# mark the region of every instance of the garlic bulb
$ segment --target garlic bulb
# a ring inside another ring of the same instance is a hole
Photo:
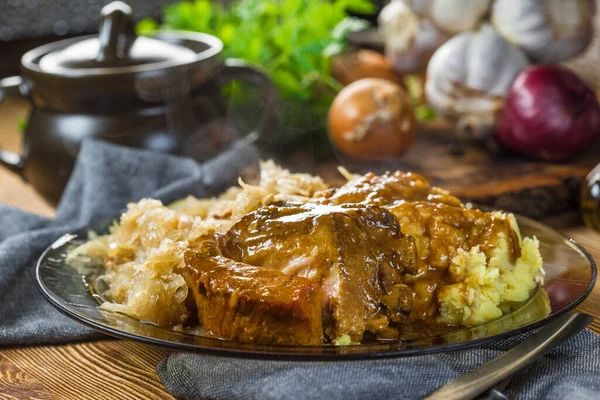
[[[425,89],[428,102],[442,115],[458,120],[458,129],[463,133],[481,140],[486,137],[504,103],[504,98],[513,80],[520,71],[527,67],[529,63],[524,53],[501,36],[488,24],[484,24],[478,31],[462,33],[453,37],[435,52],[428,65]]]
[[[452,33],[457,33],[474,29],[487,13],[490,7],[491,0],[403,0],[417,15],[431,19],[436,25],[442,29]]]
[[[593,34],[593,16],[595,12],[595,0],[496,0],[492,9],[492,22],[499,33],[503,35],[506,39],[522,48],[533,61],[543,63],[564,61],[582,52],[590,42]]]
[[[448,35],[440,30],[428,20],[419,18],[409,7],[400,0],[395,0],[384,7],[379,16],[379,30],[384,39],[386,56],[391,60],[394,67],[400,73],[417,73],[424,72],[428,62],[434,52],[448,39]]]

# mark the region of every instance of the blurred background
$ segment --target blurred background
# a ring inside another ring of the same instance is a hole
[[[0,4],[0,77],[15,75],[18,71],[20,58],[26,51],[45,43],[65,38],[94,33],[98,31],[98,18],[101,8],[110,2],[110,0],[2,0]],[[568,62],[579,70],[585,79],[591,83],[600,82],[600,68],[594,68],[594,62],[600,61],[600,39],[596,38],[593,43],[587,51],[576,60]],[[161,20],[161,11],[165,5],[181,2],[178,0],[130,0],[126,2],[133,8],[134,19],[138,21],[149,17]],[[374,0],[379,9],[390,0]],[[228,4],[233,0],[219,0],[211,2],[217,3]],[[600,17],[597,13],[595,20],[595,26],[600,25]]]
[[[111,2],[108,0],[1,0],[0,5],[0,78],[18,74],[20,57],[27,51],[43,44],[65,38],[93,33],[98,31],[98,18],[101,8]],[[175,0],[131,0],[127,2],[133,8],[135,20],[149,17],[160,18],[162,5],[175,2]]]
[[[600,88],[600,18],[595,0],[222,0],[128,0],[137,35],[151,35],[158,29],[209,33],[224,42],[223,58],[240,58],[267,75],[277,91],[277,105],[265,104],[264,89],[252,82],[228,84],[217,97],[214,87],[203,87],[191,93],[195,106],[172,109],[178,101],[169,100],[165,136],[177,125],[187,124],[184,141],[162,150],[204,159],[221,151],[248,126],[257,126],[266,108],[277,115],[265,154],[298,169],[318,173],[340,163],[355,171],[401,169],[419,172],[465,199],[538,217],[579,208],[584,202],[583,187],[594,205],[600,203],[600,184],[594,180],[600,172],[589,172],[600,160],[599,144],[600,110],[597,99]],[[28,50],[59,40],[97,33],[101,10],[109,0],[4,0],[0,2],[0,79],[22,73],[21,58]],[[29,101],[9,100],[0,106],[4,118],[0,118],[0,149],[18,150],[20,141],[5,133],[17,126],[23,134],[23,149],[35,148],[34,128],[27,124]],[[120,97],[98,97],[88,115],[117,116],[100,110]],[[67,156],[71,158],[60,178],[63,186],[78,148],[75,142]],[[29,98],[37,108],[53,107],[54,102],[42,101],[35,91]],[[155,139],[131,144],[159,150]],[[533,105],[525,110],[520,99],[527,95]],[[219,102],[226,112],[207,113]],[[209,137],[213,146],[201,148]],[[372,77],[386,82],[364,82]],[[28,181],[36,186],[33,173]]]

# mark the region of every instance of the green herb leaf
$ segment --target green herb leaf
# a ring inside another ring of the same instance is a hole
[[[137,35],[141,35],[148,34],[159,29],[159,25],[154,19],[150,18],[146,18],[138,22],[136,26],[136,33]]]
[[[17,125],[18,131],[22,134],[24,133],[27,127],[27,121],[24,119],[20,119],[17,123]]]
[[[363,14],[365,15],[374,13],[376,10],[376,6],[373,2],[369,1],[355,0],[338,0],[339,6],[342,7],[348,11],[353,12],[359,14]]]

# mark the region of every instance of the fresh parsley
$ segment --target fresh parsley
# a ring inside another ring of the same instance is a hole
[[[273,1],[257,0],[240,0],[228,7],[206,0],[195,0],[164,6],[162,26],[152,19],[145,19],[137,24],[137,33],[142,34],[160,29],[188,30],[208,33],[220,38],[224,44],[224,56],[244,59],[260,66],[267,72],[278,88],[280,96],[283,100],[300,106],[287,105],[294,115],[284,112],[285,124],[295,123],[294,119],[303,119],[298,114],[299,109],[311,107],[311,113],[318,115],[324,125],[324,116],[335,95],[343,86],[331,76],[331,58],[345,49],[345,38],[350,33],[364,29],[369,25],[366,21],[348,16],[348,11],[364,14],[375,12],[375,6],[370,0],[277,0]]]

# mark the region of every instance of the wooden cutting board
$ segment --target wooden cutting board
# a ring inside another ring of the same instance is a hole
[[[600,162],[600,140],[595,146],[572,162],[566,163],[553,163],[532,161],[507,153],[494,155],[484,147],[468,146],[462,155],[452,155],[450,149],[453,143],[452,128],[449,123],[440,122],[423,127],[418,133],[415,144],[402,156],[397,159],[367,163],[358,163],[347,160],[341,156],[313,168],[314,172],[337,184],[344,182],[336,171],[336,165],[343,165],[352,172],[363,173],[370,170],[377,173],[381,173],[387,170],[398,170],[417,172],[423,175],[435,185],[445,188],[463,200],[515,212],[535,218],[549,217],[561,213],[578,209],[580,185],[589,171]]]

